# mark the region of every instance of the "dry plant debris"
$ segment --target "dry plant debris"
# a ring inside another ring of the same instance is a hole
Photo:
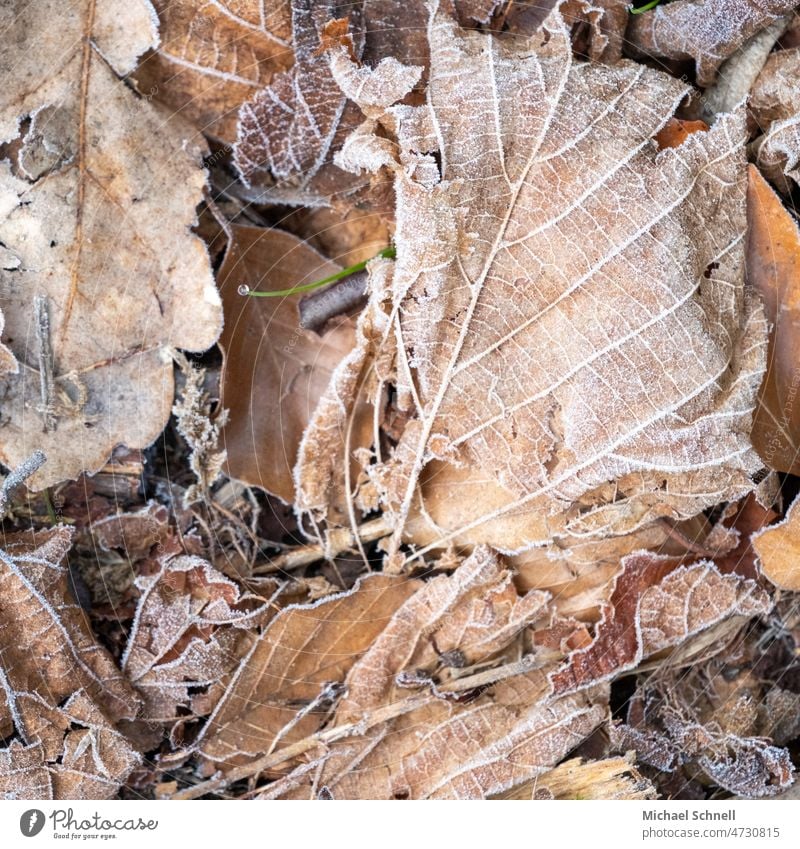
[[[800,157],[800,39],[795,0],[673,0],[633,16],[621,0],[551,0],[539,5],[493,0],[287,0],[270,4],[239,0],[83,0],[65,10],[48,1],[0,10],[7,39],[0,66],[0,460],[8,470],[0,486],[0,793],[9,798],[502,799],[789,798],[800,744],[798,301],[800,246],[795,208]]]

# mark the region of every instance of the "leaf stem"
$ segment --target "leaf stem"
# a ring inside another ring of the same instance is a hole
[[[240,292],[250,297],[284,297],[313,290],[342,279],[365,269],[368,262],[375,258],[380,257],[390,259],[395,259],[397,249],[393,246],[388,246],[373,257],[350,266],[334,274],[315,282],[277,291],[256,291],[248,289]]]
[[[634,8],[634,5],[629,6],[629,10],[630,14],[637,15],[653,9],[662,1],[660,0],[649,0],[651,1],[642,6]]]

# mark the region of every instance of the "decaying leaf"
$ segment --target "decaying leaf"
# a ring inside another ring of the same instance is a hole
[[[324,28],[331,20],[342,20],[352,39],[350,48],[359,56],[363,45],[363,21],[360,5],[332,0],[292,0],[292,40],[296,60],[291,70],[276,75],[270,84],[241,108],[235,155],[236,166],[248,184],[260,173],[269,175],[278,183],[273,198],[280,201],[286,194],[291,202],[292,195],[302,196],[304,190],[330,157],[335,138],[348,131],[341,121],[346,101],[332,79],[327,60],[319,51]],[[356,181],[340,173],[332,177],[337,190],[343,190]]]
[[[160,433],[169,415],[173,388],[170,346],[199,351],[211,346],[220,330],[221,308],[203,244],[189,232],[205,181],[201,163],[203,147],[193,130],[136,96],[120,77],[132,70],[137,57],[156,42],[150,3],[85,0],[64,11],[60,4],[49,2],[2,8],[2,26],[8,41],[2,57],[4,83],[0,111],[0,138],[15,141],[16,154],[0,164],[0,240],[19,262],[3,268],[1,280],[6,342],[19,363],[19,372],[2,380],[3,418],[0,428],[0,460],[15,466],[36,448],[44,449],[49,462],[30,479],[36,489],[102,466],[117,443],[145,447]]]
[[[748,210],[747,273],[749,283],[759,291],[771,328],[767,371],[761,387],[753,428],[753,443],[767,467],[778,471],[800,473],[800,406],[797,402],[798,383],[797,361],[798,339],[800,335],[800,232],[796,223],[779,198],[754,167],[750,166],[748,174]]]
[[[450,576],[441,576],[424,583],[379,575],[363,579],[351,593],[311,606],[289,608],[276,617],[230,687],[201,740],[201,753],[218,762],[275,751],[317,731],[333,710],[326,732],[342,738],[318,751],[265,791],[269,797],[309,797],[324,789],[335,798],[474,798],[502,791],[552,766],[602,721],[607,709],[603,690],[547,701],[549,687],[545,673],[521,670],[493,683],[490,694],[461,690],[468,702],[459,701],[459,679],[493,658],[497,664],[520,638],[525,628],[543,614],[548,596],[535,590],[519,597],[508,572],[488,549],[479,549]]]
[[[297,308],[299,296],[268,298],[250,298],[239,295],[240,285],[264,291],[278,291],[322,279],[338,271],[339,267],[293,236],[280,230],[233,226],[233,237],[218,275],[226,319],[220,345],[224,353],[220,405],[228,411],[228,421],[222,432],[222,443],[227,453],[227,471],[232,477],[263,488],[291,504],[294,500],[293,470],[301,437],[333,370],[354,345],[354,327],[346,317],[339,320],[321,336],[300,329]]]
[[[752,580],[735,575],[723,575],[712,562],[704,562],[683,566],[680,559],[641,552],[622,559],[622,570],[591,645],[573,652],[563,667],[552,675],[555,693],[570,692],[614,677],[639,665],[643,658],[668,648],[678,646],[697,633],[730,617],[738,616],[744,619],[766,613],[773,607],[769,595]]]
[[[797,79],[800,72],[800,46],[784,50],[779,50],[770,55],[752,89],[748,103],[752,115],[764,135],[755,140],[756,160],[759,167],[782,192],[788,193],[800,180],[800,92],[798,92]]]
[[[573,64],[567,28],[556,11],[534,44],[459,29],[436,9],[430,27],[431,65],[427,107],[380,108],[397,98],[398,70],[388,66],[348,73],[345,51],[332,54],[333,73],[350,98],[361,99],[369,119],[347,142],[337,161],[348,168],[393,168],[397,201],[396,260],[390,294],[391,320],[363,361],[396,341],[398,397],[412,417],[391,457],[367,469],[384,507],[393,513],[398,544],[426,468],[434,460],[483,472],[508,492],[505,504],[484,510],[461,526],[442,534],[439,543],[522,509],[538,512],[539,525],[527,531],[527,547],[567,531],[603,534],[627,532],[658,517],[686,518],[711,505],[746,494],[761,463],[748,442],[753,406],[763,367],[766,327],[757,299],[744,288],[745,173],[743,113],[723,116],[709,132],[693,133],[680,147],[658,150],[653,141],[688,90],[669,76],[628,62],[613,65]],[[316,481],[299,503],[324,516]],[[376,119],[397,133],[400,151],[374,127]],[[378,285],[372,297],[380,304],[387,293]],[[310,448],[316,438],[314,424],[304,440]],[[353,399],[340,394],[338,414]]]
[[[752,544],[758,556],[762,573],[776,586],[793,592],[800,592],[800,506],[800,500],[796,499],[787,512],[783,521],[753,534]]]
[[[794,8],[796,0],[677,0],[671,3],[658,5],[654,10],[633,17],[626,33],[626,39],[638,54],[648,57],[695,61],[699,86],[706,86],[713,82],[717,70],[724,60],[730,56],[751,36]]]
[[[269,84],[274,74],[289,69],[293,60],[291,41],[291,13],[289,0],[217,2],[199,2],[195,0],[153,0],[159,23],[159,41],[154,51],[145,57],[134,73],[140,91],[149,98],[154,98],[193,122],[202,132],[232,144],[236,138],[238,110],[243,103]]]
[[[139,716],[143,721],[170,724],[180,716],[179,708],[191,708],[191,716],[204,716],[212,711],[215,701],[207,693],[230,676],[253,642],[252,630],[265,620],[269,612],[262,599],[242,590],[201,558],[186,556],[167,560],[158,574],[137,580],[141,594],[122,664],[123,672],[144,698],[144,706]]]
[[[201,753],[211,761],[228,763],[262,754],[281,744],[285,745],[316,730],[338,692],[332,685],[341,684],[349,670],[387,625],[397,608],[420,587],[418,582],[380,576],[362,579],[351,592],[310,605],[288,607],[275,617],[243,661],[208,723],[200,741]]]
[[[81,610],[71,595],[69,572],[63,560],[70,545],[71,531],[62,525],[47,533],[29,534],[6,540],[5,551],[0,554],[0,696],[0,737],[12,740],[7,748],[0,750],[0,786],[5,794],[20,798],[111,798],[140,758],[114,726],[121,719],[133,719],[140,705],[139,698],[109,656],[90,633]]]
[[[715,682],[725,679],[710,675],[707,667],[699,667],[685,674],[679,687],[674,676],[663,675],[638,690],[631,700],[626,724],[612,726],[611,739],[616,748],[623,751],[635,750],[639,761],[663,772],[677,772],[687,765],[694,766],[717,785],[736,795],[750,797],[773,796],[793,783],[794,769],[788,751],[771,744],[768,739],[758,735],[758,711],[748,709],[748,695],[739,688],[734,703],[728,699],[720,700],[715,692]],[[737,714],[743,714],[742,721],[736,728]]]

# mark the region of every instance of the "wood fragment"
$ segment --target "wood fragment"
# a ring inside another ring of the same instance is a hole
[[[47,433],[57,428],[57,419],[54,412],[54,362],[51,338],[49,312],[49,299],[42,295],[35,295],[34,300],[34,306],[36,333],[39,345],[39,351],[38,355],[39,365],[41,408],[43,424],[43,431]]]
[[[542,798],[583,800],[590,799],[636,799],[641,800],[658,798],[657,791],[648,779],[642,776],[636,768],[634,754],[630,752],[623,757],[614,757],[596,761],[585,761],[581,758],[574,758],[564,762],[533,780],[520,785],[497,798],[505,800],[537,799]]]
[[[319,333],[330,319],[364,306],[367,296],[367,273],[363,271],[351,275],[327,287],[304,296],[299,303],[300,327]]]

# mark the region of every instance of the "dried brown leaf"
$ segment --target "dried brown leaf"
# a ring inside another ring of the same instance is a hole
[[[361,580],[352,591],[315,604],[290,606],[277,615],[246,655],[199,740],[200,750],[205,758],[218,763],[233,763],[262,754],[281,744],[285,745],[316,730],[337,693],[327,685],[341,683],[352,666],[386,626],[399,606],[419,588],[418,582],[376,575]]]
[[[239,587],[199,557],[183,556],[166,561],[158,574],[137,579],[141,594],[122,663],[123,672],[145,700],[139,718],[147,722],[171,724],[181,715],[180,709],[189,707],[192,716],[203,716],[211,712],[216,702],[206,694],[232,674],[255,640],[252,633],[268,616],[270,611],[261,598],[241,591]]]
[[[632,17],[625,38],[637,54],[655,58],[696,61],[698,85],[707,86],[713,82],[719,66],[751,36],[794,8],[795,0],[677,0],[673,2],[657,6],[654,10]]]
[[[231,144],[236,140],[238,109],[243,103],[269,84],[275,73],[287,70],[293,62],[291,43],[291,12],[289,0],[217,2],[198,2],[194,0],[153,0],[159,23],[159,44],[139,65],[134,74],[140,91],[148,98],[154,98],[189,119],[205,133]]]
[[[768,356],[768,368],[761,387],[753,429],[754,446],[768,467],[781,472],[800,473],[800,407],[797,403],[797,353],[800,330],[800,232],[796,223],[779,198],[754,167],[749,166],[748,211],[747,272],[749,281],[760,293],[771,328]]]
[[[326,164],[327,174],[318,179],[309,196],[347,190],[357,184],[356,180],[330,164],[330,152],[337,136],[341,139],[348,129],[348,119],[341,123],[347,103],[332,78],[327,59],[319,50],[326,26],[332,19],[347,19],[352,36],[352,51],[360,56],[363,45],[363,21],[361,5],[332,0],[292,0],[292,37],[295,59],[292,69],[275,75],[270,84],[240,108],[237,142],[234,149],[236,166],[248,185],[267,175],[277,183],[269,195],[273,201],[302,202],[311,182]],[[354,117],[351,106],[349,124],[353,126]]]
[[[752,538],[752,545],[758,557],[762,573],[777,587],[794,592],[800,592],[800,526],[800,499],[796,499],[787,512],[785,517],[780,523],[766,528],[754,534]]]
[[[285,232],[233,225],[233,237],[218,275],[225,313],[225,327],[219,343],[225,356],[221,380],[221,404],[228,412],[228,420],[222,432],[222,444],[227,453],[227,474],[250,485],[262,487],[290,504],[295,500],[292,472],[303,433],[335,367],[353,348],[355,336],[352,322],[342,317],[321,336],[299,328],[298,296],[269,298],[242,297],[237,290],[243,285],[265,291],[277,291],[321,279],[340,270],[338,266],[295,237]]]
[[[69,571],[62,562],[70,545],[72,531],[62,526],[45,533],[20,535],[6,540],[6,550],[0,554],[0,592],[4,601],[0,612],[0,738],[14,738],[6,749],[0,750],[0,785],[9,796],[21,798],[111,798],[138,761],[138,755],[114,726],[120,720],[133,718],[140,706],[139,699],[106,651],[95,640],[79,607],[71,595]]]
[[[21,138],[14,161],[5,160],[0,169],[0,192],[3,198],[0,240],[19,260],[18,267],[1,271],[6,341],[19,362],[19,373],[3,379],[4,416],[0,433],[0,460],[15,466],[36,447],[45,450],[49,462],[30,479],[35,489],[100,468],[118,443],[143,448],[158,435],[168,418],[173,394],[171,346],[200,351],[212,345],[220,329],[221,307],[203,244],[189,232],[206,180],[201,166],[204,144],[194,131],[136,96],[120,76],[131,71],[138,56],[156,42],[150,3],[113,0],[99,4],[86,0],[64,12],[60,4],[49,2],[2,8],[2,27],[9,41],[2,60],[5,81],[0,108],[0,137],[4,142]]]
[[[311,797],[322,791],[335,798],[476,798],[500,792],[553,766],[606,717],[606,695],[602,690],[548,701],[549,685],[543,671],[525,672],[523,666],[506,678],[487,670],[485,681],[494,682],[490,694],[483,695],[480,688],[457,697],[459,676],[511,650],[524,628],[542,615],[547,595],[534,591],[519,597],[509,573],[489,550],[481,547],[450,576],[441,576],[424,583],[384,577],[367,578],[348,596],[311,608],[296,608],[277,617],[270,630],[281,622],[302,624],[301,614],[312,625],[304,628],[302,647],[315,661],[310,680],[302,655],[294,689],[316,678],[317,684],[306,691],[306,704],[316,705],[323,680],[343,682],[343,695],[325,732],[343,738],[309,754],[311,758],[266,790],[265,797]],[[350,646],[339,639],[325,642],[326,629],[341,628],[341,605],[355,604],[375,586],[392,588],[393,611],[382,609],[379,623],[369,614],[358,623],[348,620],[350,642],[366,628],[378,626],[344,668],[339,655]],[[250,686],[233,690],[232,705],[250,704],[247,722],[238,735],[238,746],[260,740],[264,694]],[[268,663],[249,664],[268,687],[270,671],[285,667],[284,646],[294,644],[302,634],[287,636],[284,628],[268,638],[274,645]],[[326,715],[302,715],[306,735],[314,732]],[[330,670],[325,680],[319,667]]]
[[[387,108],[379,119],[398,134],[399,149],[375,130],[377,93],[364,108],[371,117],[348,141],[338,160],[344,167],[393,168],[397,198],[397,251],[384,349],[396,347],[398,396],[413,417],[392,456],[368,470],[384,507],[394,515],[397,545],[416,499],[425,468],[434,460],[481,471],[509,493],[505,504],[488,508],[440,537],[439,544],[519,510],[539,515],[539,525],[526,531],[526,547],[569,531],[604,535],[628,532],[661,516],[684,519],[711,505],[745,495],[760,464],[749,443],[752,410],[763,365],[766,327],[758,302],[743,286],[745,204],[744,115],[724,116],[709,132],[692,134],[680,147],[658,151],[653,141],[687,91],[665,74],[623,61],[613,66],[573,63],[567,28],[555,12],[533,45],[458,29],[444,13],[433,11],[428,106]],[[369,91],[396,97],[397,70],[377,67]],[[314,441],[335,427],[331,419],[317,419],[304,439],[311,456]],[[360,95],[338,66],[347,61],[344,52],[332,55],[335,76],[353,99]],[[339,386],[337,416],[351,403],[358,379]],[[301,506],[320,507],[318,480],[313,480],[313,497],[300,499]],[[377,285],[372,300],[382,303],[386,293]]]
[[[643,658],[683,643],[690,637],[724,620],[735,616],[747,618],[767,613],[773,607],[769,595],[752,580],[735,575],[722,575],[713,563],[706,561],[687,566],[681,565],[680,559],[640,552],[624,558],[620,575],[591,645],[573,652],[564,665],[552,675],[555,693],[569,692],[613,678],[639,665]]]

